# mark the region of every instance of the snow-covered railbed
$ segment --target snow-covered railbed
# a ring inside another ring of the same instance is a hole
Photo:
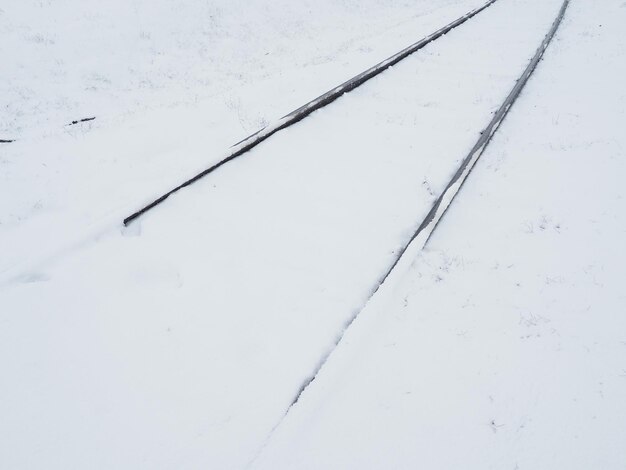
[[[123,230],[111,230],[70,256],[29,272],[0,291],[3,306],[0,360],[9,387],[0,390],[3,424],[2,454],[12,467],[43,466],[182,468],[241,468],[251,459],[355,308],[359,308],[398,249],[413,231],[531,57],[560,7],[560,1],[510,1],[497,3],[474,20],[364,86],[172,198],[143,219]]]
[[[303,105],[274,122],[233,145],[222,159],[151,201],[128,216],[123,221],[125,226],[165,200],[171,195],[211,173],[232,160],[244,154],[276,133],[297,123],[311,114],[333,102],[344,94],[355,89],[364,83],[377,76],[419,50],[443,36],[492,5],[497,0],[489,0],[484,5],[472,10],[432,33],[346,81]]]
[[[38,2],[27,0],[0,7],[0,50],[4,58],[0,74],[0,138],[18,139],[14,143],[0,145],[0,244],[12,249],[0,251],[0,272],[57,253],[85,238],[83,232],[95,232],[117,217],[124,217],[149,196],[170,189],[172,185],[215,163],[229,146],[291,110],[480,5],[482,0],[419,0],[406,4],[373,0],[340,2],[303,0],[213,1],[190,3],[185,0],[112,0],[103,5],[94,1]],[[66,123],[93,115],[97,119],[69,127]]]
[[[626,298],[624,291],[626,256],[621,248],[626,228],[626,191],[622,182],[626,167],[626,94],[622,86],[626,70],[626,8],[621,1],[572,1],[559,32],[539,68],[423,252],[416,257],[409,273],[388,293],[387,300],[362,313],[318,377],[273,436],[253,468],[281,469],[294,468],[418,468],[621,469],[626,461]]]

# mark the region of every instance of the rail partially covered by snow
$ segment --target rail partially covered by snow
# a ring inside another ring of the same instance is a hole
[[[3,283],[0,287],[0,468],[259,469],[324,468],[622,468],[626,418],[624,257],[619,248],[626,226],[624,199],[626,95],[623,89],[626,9],[622,0],[573,0],[546,54],[454,200],[421,252],[411,243],[394,273],[353,323],[318,375],[283,421],[285,410],[372,292],[437,201],[520,77],[562,6],[562,0],[502,0],[348,94],[193,185],[126,227],[119,223],[133,202],[191,174],[228,145],[297,105],[484,2],[467,1],[365,2],[329,2],[328,12],[363,4],[383,15],[374,22],[374,11],[332,18],[332,24],[350,25],[351,46],[333,52],[324,66],[287,72],[268,56],[268,82],[246,76],[259,62],[241,66],[248,85],[210,99],[159,109],[155,103],[126,117],[115,112],[127,97],[143,97],[129,86],[105,113],[74,107],[67,117],[41,103],[51,126],[39,136],[37,118],[25,119],[34,127],[0,149],[0,269]],[[47,6],[43,2],[2,5],[1,18]],[[123,2],[126,9],[155,4],[156,17],[180,0]],[[22,34],[14,21],[0,24],[0,34],[13,41]],[[318,44],[301,38],[303,57],[334,38],[322,37]],[[236,27],[230,35],[245,53],[250,37]],[[105,24],[109,9],[78,25]],[[248,2],[251,15],[260,15],[264,3]],[[63,13],[73,1],[54,2]],[[186,16],[176,12],[167,28]],[[249,48],[259,51],[267,45],[258,41]],[[301,0],[276,5],[312,5]],[[93,115],[97,120],[65,125]],[[364,31],[374,23],[385,30]]]

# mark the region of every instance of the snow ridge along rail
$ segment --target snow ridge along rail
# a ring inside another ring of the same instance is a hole
[[[483,5],[469,12],[438,30],[381,62],[375,65],[286,115],[274,123],[251,135],[234,145],[223,159],[172,189],[124,219],[123,224],[127,225],[143,214],[161,203],[174,193],[192,184],[220,167],[226,163],[244,154],[274,134],[298,122],[317,110],[331,103],[344,94],[356,88],[447,33],[479,13],[498,0],[490,0]]]
[[[564,16],[570,0],[564,0],[557,16],[542,42],[520,77],[489,123],[481,133],[479,138],[461,164],[447,185],[415,232],[399,251],[391,265],[371,293],[363,306],[346,322],[345,326],[338,336],[334,345],[321,359],[313,373],[305,380],[283,417],[284,418],[298,401],[306,389],[315,379],[331,355],[343,338],[347,330],[382,286],[392,273],[410,247],[421,249],[428,241],[434,230],[445,213],[478,160],[485,151],[493,136],[501,124],[539,63],[545,51],[555,34]]]

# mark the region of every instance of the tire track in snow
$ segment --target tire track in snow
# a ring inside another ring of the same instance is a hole
[[[484,152],[496,132],[520,94],[541,59],[559,27],[562,21],[570,0],[564,0],[560,9],[554,21],[534,55],[512,89],[504,100],[491,120],[481,133],[477,141],[463,160],[455,173],[409,240],[403,246],[388,269],[374,288],[365,303],[346,323],[342,331],[338,334],[334,345],[323,355],[315,369],[302,384],[294,398],[279,421],[271,430],[263,444],[249,465],[255,461],[271,438],[274,433],[300,399],[305,391],[316,378],[334,351],[341,342],[349,328],[364,309],[369,305],[376,294],[390,277],[403,258],[408,259],[405,255],[409,250],[413,254],[424,247],[480,157]]]
[[[349,92],[431,43],[481,12],[498,0],[488,0],[485,4],[469,12],[383,61],[375,65],[286,115],[274,123],[256,132],[234,145],[220,161],[170,190],[122,220],[125,226],[137,218],[166,200],[169,196],[190,185],[232,160],[246,153],[279,131],[299,122],[315,111],[322,108],[331,103],[345,93]]]

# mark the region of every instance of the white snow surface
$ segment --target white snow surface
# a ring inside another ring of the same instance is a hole
[[[0,76],[3,112],[0,123],[0,132],[17,138],[48,133],[77,118],[93,115],[115,119],[122,113],[131,113],[148,107],[181,105],[224,93],[223,99],[236,101],[241,98],[224,92],[243,85],[268,79],[274,83],[277,75],[292,73],[301,78],[311,73],[324,73],[325,68],[342,69],[369,63],[372,49],[389,47],[385,42],[400,41],[390,47],[392,52],[418,32],[424,15],[444,18],[480,2],[453,0],[404,2],[395,0],[347,0],[339,2],[304,0],[205,1],[169,0],[82,0],[25,0],[0,4],[3,66]],[[263,116],[244,117],[254,129]],[[337,67],[336,62],[348,60],[352,63]],[[315,80],[307,79],[309,86],[316,87]],[[298,69],[307,69],[306,74],[298,75]]]
[[[626,299],[621,288],[626,258],[618,247],[626,229],[622,182],[626,163],[625,111],[626,5],[620,0],[573,0],[562,27],[530,82],[424,249],[403,259],[408,266],[369,302],[298,403],[284,415],[297,392],[366,301],[401,246],[406,243],[534,53],[561,5],[561,0],[503,0],[393,68],[181,192],[124,229],[120,220],[148,200],[214,162],[238,139],[481,4],[475,1],[219,2],[145,1],[97,3],[69,1],[1,4],[0,39],[12,67],[1,71],[3,130],[20,140],[0,147],[0,313],[0,468],[273,468],[622,468],[626,462]],[[66,121],[97,114],[94,122],[65,128]]]
[[[626,462],[626,296],[623,289],[626,255],[619,245],[626,232],[624,173],[626,169],[626,139],[624,135],[626,96],[622,85],[626,72],[625,5],[620,2],[573,2],[556,38],[541,65],[424,250],[415,258],[409,271],[386,296],[363,311],[318,377],[274,434],[253,468],[401,468],[622,469]]]
[[[10,145],[0,143],[0,244],[12,247],[0,253],[0,278],[28,268],[24,266],[54,255],[78,243],[219,160],[229,146],[326,91],[480,5],[483,0],[355,1],[225,1],[195,2],[179,0],[43,1],[26,0],[0,4],[0,54],[3,58],[0,77],[0,139],[18,139]],[[66,123],[86,117],[97,119],[71,127]]]

